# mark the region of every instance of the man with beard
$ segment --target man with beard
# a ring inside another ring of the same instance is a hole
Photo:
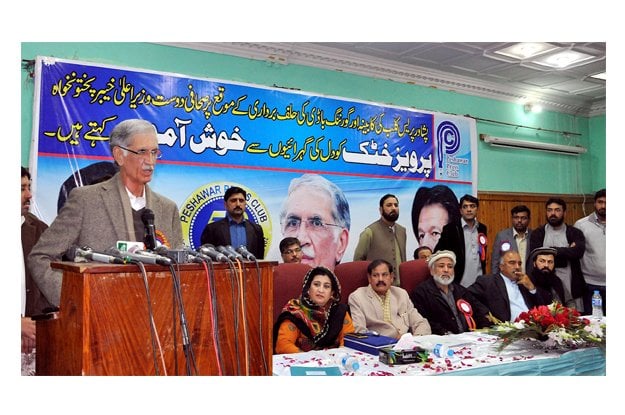
[[[500,321],[514,321],[519,314],[539,305],[546,305],[550,303],[550,294],[541,287],[535,285],[529,276],[521,271],[521,257],[517,251],[509,250],[502,255],[499,266],[500,274],[482,275],[469,287],[469,291],[483,304],[487,307],[492,315]]]
[[[598,290],[602,297],[603,314],[606,315],[606,189],[602,189],[597,191],[594,197],[594,205],[595,211],[588,216],[580,219],[576,222],[574,226],[582,231],[586,240],[586,249],[581,261],[581,267],[586,285],[586,290],[583,297],[585,313],[590,313],[592,309],[591,298],[594,291]]]
[[[454,282],[454,266],[456,262],[456,256],[452,251],[444,250],[433,254],[428,261],[431,277],[417,286],[411,296],[412,301],[417,309],[428,321],[434,334],[443,335],[453,333],[455,334],[489,326],[488,316],[488,309],[482,304],[463,286]]]
[[[384,259],[390,263],[397,272],[392,285],[399,286],[400,281],[399,268],[400,263],[406,261],[406,228],[396,223],[399,215],[399,203],[397,197],[391,194],[386,194],[380,199],[379,206],[381,218],[367,226],[361,233],[355,251],[353,261],[363,260]]]
[[[524,205],[516,205],[511,210],[512,226],[502,230],[497,233],[493,247],[491,262],[491,271],[494,275],[499,272],[499,262],[502,253],[511,249],[519,252],[522,259],[522,271],[525,272],[529,252],[528,247],[531,231],[528,227],[530,219],[530,209]]]
[[[564,301],[564,289],[561,281],[554,272],[555,266],[555,259],[557,252],[555,248],[545,247],[540,247],[533,250],[530,254],[529,258],[533,261],[533,265],[531,275],[532,280],[536,285],[545,289],[551,296],[550,301],[556,300],[562,304]]]
[[[560,198],[551,198],[545,203],[547,224],[534,230],[530,238],[530,251],[540,247],[552,247],[556,249],[555,266],[555,272],[562,282],[564,290],[564,297],[563,305],[574,308],[580,311],[584,311],[582,298],[584,294],[586,284],[582,273],[580,260],[585,253],[585,238],[583,232],[576,228],[565,224],[566,202]],[[589,313],[590,309],[585,311]]]
[[[209,243],[218,246],[232,245],[235,249],[243,245],[258,259],[264,258],[264,234],[261,226],[246,219],[244,214],[246,209],[246,202],[247,194],[245,190],[236,186],[228,188],[224,195],[224,204],[226,211],[226,217],[220,220],[207,224],[201,235],[201,244]]]
[[[369,285],[359,288],[350,294],[348,301],[355,331],[361,333],[371,331],[389,337],[398,338],[408,332],[414,335],[427,335],[432,333],[429,323],[418,311],[414,306],[406,290],[392,285],[393,277],[393,268],[387,260],[377,259],[370,263],[367,270]]]

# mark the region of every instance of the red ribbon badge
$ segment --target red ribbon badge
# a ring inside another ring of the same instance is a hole
[[[472,308],[469,302],[463,299],[458,299],[456,303],[458,308],[463,314],[467,323],[469,329],[472,331],[476,329],[476,324],[472,316]]]
[[[487,239],[485,234],[479,232],[478,236],[479,252],[481,261],[485,261],[486,257],[486,253]]]

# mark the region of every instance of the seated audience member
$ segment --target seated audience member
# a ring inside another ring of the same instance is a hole
[[[432,254],[432,251],[430,247],[426,246],[419,246],[414,252],[413,257],[415,260],[420,259],[425,259],[427,262]]]
[[[456,260],[455,254],[451,251],[444,250],[435,252],[430,258],[428,264],[432,277],[417,286],[412,294],[411,298],[416,308],[428,321],[434,334],[442,335],[452,333],[460,333],[489,326],[488,315],[488,309],[482,304],[463,286],[454,282],[454,267]]]
[[[500,274],[482,275],[469,287],[469,291],[483,304],[487,307],[492,315],[500,321],[514,321],[519,314],[536,306],[550,304],[549,294],[542,288],[534,285],[529,276],[521,272],[522,261],[519,252],[510,250],[502,254],[499,266]]]
[[[303,253],[302,252],[301,244],[297,238],[293,237],[286,237],[281,240],[279,247],[284,264],[285,263],[301,263]]]
[[[344,345],[344,334],[354,332],[354,327],[346,305],[340,303],[341,294],[339,281],[331,271],[323,267],[317,267],[312,269],[305,275],[301,296],[297,299],[292,299],[285,305],[274,326],[274,353],[279,354],[294,353],[340,347]]]
[[[377,259],[370,263],[367,270],[369,283],[366,287],[361,287],[349,295],[348,301],[355,329],[359,333],[371,331],[385,336],[397,338],[408,332],[414,335],[422,335],[431,334],[431,329],[429,323],[415,308],[406,290],[392,285],[394,277],[392,267],[388,261]]]
[[[531,275],[532,281],[538,286],[543,288],[549,295],[549,302],[555,300],[563,304],[564,302],[564,288],[562,282],[555,272],[555,256],[558,254],[556,248],[546,247],[540,247],[533,250],[529,255],[529,259],[533,264]]]

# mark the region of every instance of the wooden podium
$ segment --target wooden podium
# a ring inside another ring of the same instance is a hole
[[[150,302],[158,339],[154,348],[151,333],[150,316],[144,280],[138,265],[112,265],[96,263],[53,263],[52,267],[63,271],[62,291],[59,311],[50,319],[37,321],[36,359],[37,375],[157,375],[170,375],[187,375],[189,366],[193,375],[270,375],[272,368],[273,269],[275,262],[264,261],[257,264],[245,262],[240,271],[222,263],[214,264],[210,280],[214,287],[214,298],[209,291],[206,271],[202,264],[188,264],[174,265],[180,281],[180,288],[195,365],[188,366],[183,345],[178,308],[174,308],[174,284],[169,267],[146,265]],[[243,290],[239,291],[240,278],[244,279]],[[216,313],[211,316],[211,300]],[[217,330],[212,330],[214,318]]]

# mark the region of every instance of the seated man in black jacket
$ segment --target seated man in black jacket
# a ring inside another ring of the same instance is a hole
[[[454,282],[454,266],[456,262],[456,255],[451,251],[442,250],[434,253],[430,258],[428,263],[432,277],[417,286],[411,296],[412,301],[417,309],[429,322],[433,333],[441,335],[452,333],[459,333],[468,331],[472,329],[486,327],[490,325],[487,318],[488,309],[482,304],[464,287]]]
[[[535,285],[529,276],[521,272],[521,257],[517,251],[510,250],[502,254],[500,261],[499,274],[478,276],[477,281],[468,288],[474,296],[489,309],[492,315],[500,321],[514,321],[520,313],[537,306],[549,304],[551,299],[549,293],[541,287]]]

